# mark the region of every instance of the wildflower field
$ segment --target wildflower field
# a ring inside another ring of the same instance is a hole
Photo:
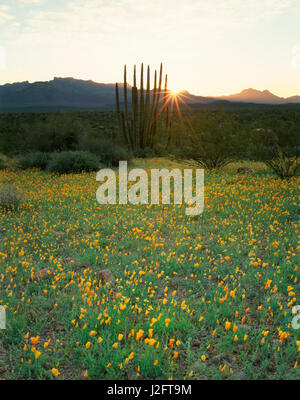
[[[299,379],[300,330],[292,328],[293,306],[299,304],[299,261],[297,257],[297,242],[299,231],[297,206],[299,179],[281,180],[272,175],[262,164],[242,163],[253,168],[254,174],[236,175],[237,164],[232,164],[220,172],[205,172],[205,208],[203,214],[193,218],[185,215],[185,205],[102,205],[96,202],[95,194],[99,184],[95,179],[96,173],[57,175],[35,170],[16,171],[0,170],[0,183],[14,183],[24,193],[19,209],[0,209],[0,304],[6,308],[6,330],[0,330],[0,378],[7,379]],[[174,168],[175,163],[163,158],[148,160],[134,159],[131,166],[147,168]],[[108,282],[100,280],[99,270],[109,269],[114,279]]]

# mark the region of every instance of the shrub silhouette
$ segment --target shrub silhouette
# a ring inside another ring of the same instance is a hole
[[[39,168],[44,170],[47,168],[48,164],[51,159],[51,157],[50,153],[36,152],[32,152],[34,153],[29,153],[23,156],[19,159],[19,167],[22,169],[35,168]]]
[[[77,173],[85,171],[88,172],[97,170],[99,166],[99,162],[97,156],[88,152],[84,151],[66,151],[68,152],[54,153],[49,163],[47,168],[50,172],[54,172],[62,174],[75,172]]]

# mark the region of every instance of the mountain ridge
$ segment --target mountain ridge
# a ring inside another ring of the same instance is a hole
[[[263,90],[261,91],[253,88],[249,88],[241,91],[240,93],[223,96],[217,96],[220,98],[235,101],[241,101],[272,104],[283,104],[291,102],[294,103],[300,103],[300,96],[296,95],[297,96],[291,96],[286,98],[278,96],[272,93],[268,90]]]
[[[54,77],[54,79],[49,81],[37,81],[31,83],[28,81],[9,83],[0,86],[0,111],[13,110],[55,107],[81,109],[110,109],[115,107],[115,83],[100,83],[89,80],[78,79],[71,77],[62,78],[60,77]],[[183,100],[188,104],[194,105],[198,104],[205,105],[210,103],[227,101],[231,103],[247,103],[273,105],[296,104],[300,104],[300,96],[293,96],[286,98],[280,97],[275,95],[268,90],[261,91],[251,88],[243,90],[239,93],[221,96],[201,96],[192,94],[185,90],[180,92]],[[129,91],[132,87],[127,83]],[[118,83],[121,88],[123,83]],[[122,90],[120,96],[122,102]]]

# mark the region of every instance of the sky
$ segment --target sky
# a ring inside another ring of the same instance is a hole
[[[212,96],[237,93],[246,88],[267,89],[280,96],[300,95],[300,0],[0,0],[0,84],[27,80],[31,82],[49,80],[54,77],[71,77],[107,83],[123,80],[123,65],[127,64],[130,76],[134,65],[147,64],[154,70],[163,61],[164,72],[168,74],[169,88],[174,91],[187,90],[194,94]]]

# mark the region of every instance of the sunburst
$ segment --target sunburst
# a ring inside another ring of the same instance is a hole
[[[163,112],[165,108],[169,107],[170,115],[172,116],[175,108],[175,112],[176,111],[180,121],[184,130],[186,130],[187,126],[186,128],[185,122],[182,115],[182,108],[189,110],[187,111],[191,111],[189,104],[185,101],[189,100],[193,100],[192,99],[188,92],[184,91],[185,90],[174,92],[170,90],[167,90],[167,91],[163,93],[162,106],[160,112],[161,113]],[[190,122],[189,117],[188,118],[187,115],[185,119],[188,125],[192,130],[193,132],[193,129]]]

